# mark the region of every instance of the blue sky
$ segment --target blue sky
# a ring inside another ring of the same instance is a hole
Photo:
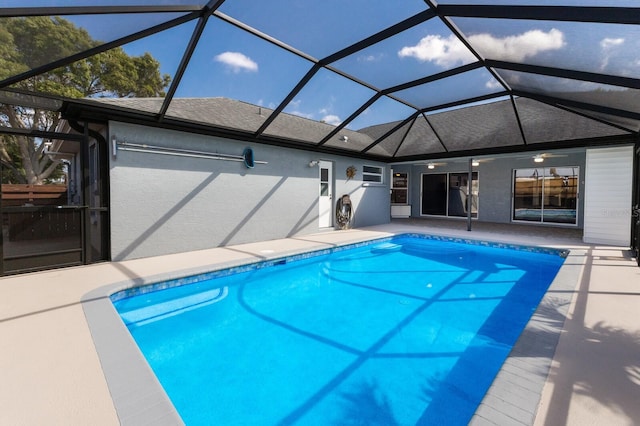
[[[635,26],[600,24],[466,18],[453,21],[481,54],[487,58],[636,77],[640,75],[640,34]],[[215,17],[211,16],[176,94],[177,97],[227,97],[270,108],[277,107],[297,83],[314,66],[311,61],[273,45]],[[425,9],[423,0],[406,0],[402,2],[378,2],[374,9],[367,0],[311,2],[304,0],[274,0],[263,2],[244,0],[227,0],[219,11],[243,22],[317,59],[324,57]],[[382,89],[467,64],[476,60],[439,19],[431,19],[400,34],[331,64],[335,68]],[[321,70],[284,110],[290,113],[339,125],[376,92],[328,70]],[[450,79],[398,92],[397,96],[420,108],[451,102],[470,97],[502,92],[502,87],[486,70],[481,69]],[[123,47],[129,54],[138,55],[147,51],[160,61],[162,72],[174,75],[195,23],[191,22]],[[105,24],[105,16],[91,18],[73,17],[73,21],[87,28],[95,38],[107,41],[149,22],[158,22],[176,15],[150,15],[115,16],[111,24]],[[404,119],[414,110],[387,97],[374,104],[348,128],[354,129]],[[637,5],[637,1],[615,0],[554,0],[547,3],[558,5]],[[566,88],[570,90],[592,90],[595,85],[579,83]],[[504,4],[545,4],[544,1],[513,0]],[[464,3],[469,1],[441,0],[441,4]],[[567,82],[549,81],[561,88]],[[496,4],[488,0],[475,3]],[[102,25],[92,24],[97,19]]]

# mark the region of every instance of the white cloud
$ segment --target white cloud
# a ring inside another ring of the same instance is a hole
[[[496,89],[503,88],[503,87],[500,83],[500,82],[495,79],[492,78],[485,83],[485,87],[486,87],[489,89]]]
[[[219,54],[214,57],[214,60],[223,64],[230,68],[234,73],[238,73],[242,71],[254,72],[258,72],[258,64],[243,54],[238,52],[230,52],[228,51],[223,53]]]
[[[502,38],[497,38],[487,34],[478,34],[469,37],[469,41],[472,46],[477,46],[479,52],[486,57],[514,61],[518,62],[542,52],[560,49],[565,45],[564,34],[560,31],[556,29],[552,29],[547,32],[539,30],[531,30],[516,36],[509,36]]]
[[[313,113],[307,113],[302,111],[306,108],[301,108],[302,101],[298,99],[290,102],[287,109],[287,113],[300,117],[323,122],[333,125],[338,125],[342,123],[342,120],[335,114],[331,113],[332,109],[331,107],[324,107],[319,109]],[[318,117],[322,117],[319,120]]]
[[[325,115],[322,119],[323,122],[336,126],[342,123],[342,122],[338,116],[331,114],[327,115]]]
[[[301,100],[299,99],[295,99],[297,100],[292,100],[289,105],[290,106],[294,108],[299,108],[301,103]]]
[[[624,44],[625,40],[624,38],[605,38],[600,41],[600,45],[602,52],[600,64],[600,71],[604,72],[609,65],[612,58],[615,58],[616,48]]]
[[[605,50],[614,47],[624,44],[625,40],[624,38],[604,38],[600,43],[601,48]]]
[[[467,63],[473,61],[474,57],[458,38],[452,35],[445,39],[439,35],[428,35],[420,40],[417,45],[404,47],[397,53],[401,58],[412,57],[421,62],[433,62],[442,67],[449,67],[461,63]]]
[[[265,104],[265,100],[261,98],[255,103],[256,105],[270,109],[274,110],[277,106],[274,102],[270,102],[267,104]]]
[[[300,111],[295,110],[287,112],[290,114],[304,118],[311,119],[313,119],[313,114],[304,113]]]
[[[377,62],[381,61],[384,57],[384,54],[381,53],[376,55],[371,54],[367,55],[362,55],[357,58],[358,63],[359,62],[368,62],[366,63],[373,62]]]
[[[488,34],[477,34],[468,37],[469,44],[477,48],[478,52],[488,58],[494,58],[503,60],[520,61],[544,51],[561,49],[565,44],[563,33],[555,28],[546,32],[539,30],[532,30],[518,35],[499,38]],[[404,47],[397,53],[401,57],[412,57],[422,62],[432,62],[442,67],[449,67],[474,61],[474,57],[458,38],[453,35],[444,38],[439,35],[430,35],[420,40],[417,45]]]

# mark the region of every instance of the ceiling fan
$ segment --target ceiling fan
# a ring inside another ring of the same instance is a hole
[[[448,162],[424,161],[426,162],[413,163],[414,166],[426,166],[430,169],[434,169],[436,167],[440,167],[449,164]],[[472,164],[474,167],[478,166],[482,163],[490,162],[494,160],[494,158],[477,158],[479,159],[474,159]],[[468,163],[469,159],[467,158],[457,158],[459,159],[454,159],[450,162],[457,163]]]
[[[515,157],[519,160],[532,160],[537,163],[541,163],[545,160],[551,158],[556,158],[565,157],[568,155],[564,154],[543,153],[539,153],[537,154],[528,154],[530,155]]]
[[[445,166],[449,163],[445,162],[425,161],[427,162],[414,163],[413,166],[427,166],[428,169],[433,169],[436,167],[440,167]]]
[[[486,158],[473,158],[472,160],[472,164],[475,168],[475,166],[479,166],[481,164],[490,162],[494,160],[494,158],[484,157]],[[463,163],[468,164],[469,159],[467,158],[463,158],[455,160],[456,163]]]

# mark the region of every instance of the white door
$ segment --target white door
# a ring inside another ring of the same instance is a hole
[[[319,227],[324,228],[333,226],[333,191],[332,168],[332,163],[327,161],[319,161]]]

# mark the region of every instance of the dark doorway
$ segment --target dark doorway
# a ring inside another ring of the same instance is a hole
[[[446,215],[447,209],[447,173],[441,173],[439,174],[426,174],[422,175],[422,190],[421,215]]]

